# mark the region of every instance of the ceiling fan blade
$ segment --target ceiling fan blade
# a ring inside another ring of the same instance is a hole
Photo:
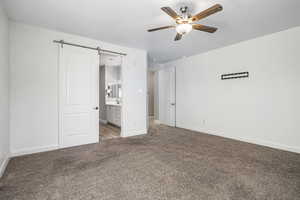
[[[192,25],[193,29],[206,32],[210,33],[214,33],[217,29],[218,28],[203,25],[199,24],[194,24]]]
[[[177,20],[177,19],[181,19],[181,18],[172,8],[168,7],[162,7],[161,10],[163,10],[163,11],[174,19]]]
[[[161,30],[170,28],[174,28],[176,26],[170,25],[172,26],[165,26],[157,28],[149,29],[148,32],[151,32]]]
[[[191,16],[192,21],[197,21],[204,18],[209,16],[213,14],[222,10],[224,8],[219,4],[217,4],[203,11],[192,17]]]
[[[177,34],[174,40],[175,41],[177,41],[182,39],[182,35],[178,33]]]

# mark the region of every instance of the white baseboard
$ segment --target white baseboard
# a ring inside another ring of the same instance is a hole
[[[300,153],[300,147],[290,146],[287,145],[270,142],[258,140],[246,138],[230,136],[223,134],[219,134],[213,133],[209,131],[205,130],[192,130],[194,131],[211,135],[219,136],[225,138],[227,138],[240,141],[249,143],[259,145],[268,147],[281,150],[297,153]],[[189,128],[185,128],[183,129],[187,129]],[[191,130],[193,129],[188,129]]]
[[[108,120],[99,119],[99,122],[105,124],[109,123],[106,121]]]
[[[228,138],[237,140],[245,142],[259,145],[264,146],[281,150],[297,153],[300,153],[300,148],[298,147],[289,146],[281,144],[275,143],[264,141],[250,139],[244,138],[227,137]],[[220,135],[221,137],[225,137],[227,136]]]
[[[136,130],[126,131],[126,132],[124,135],[122,132],[121,137],[125,137],[123,138],[127,137],[131,137],[134,136],[143,135],[147,134],[147,130],[145,129],[141,130]]]
[[[4,173],[9,162],[10,158],[11,157],[7,156],[6,157],[2,163],[0,165],[0,179],[2,177]]]
[[[11,157],[15,157],[25,155],[37,153],[49,151],[55,150],[59,149],[59,146],[57,145],[50,145],[48,146],[38,147],[28,148],[16,150],[12,150],[11,153]]]

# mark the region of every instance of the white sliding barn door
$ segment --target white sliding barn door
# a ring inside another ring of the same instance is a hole
[[[99,94],[99,57],[97,51],[64,45],[60,50],[60,69],[59,67],[60,78],[60,147],[67,147],[99,142]]]
[[[175,127],[176,125],[176,101],[175,92],[176,88],[175,73],[175,68],[168,68],[159,71],[159,121],[164,124]]]

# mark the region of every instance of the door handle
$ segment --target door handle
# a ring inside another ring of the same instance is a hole
[[[175,106],[175,103],[171,103],[172,106]]]
[[[96,107],[93,109],[98,110],[99,110],[99,107]]]

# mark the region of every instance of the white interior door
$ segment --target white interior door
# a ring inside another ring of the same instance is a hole
[[[67,147],[99,142],[99,85],[99,57],[97,51],[64,45],[60,52],[60,131],[60,147]]]
[[[175,95],[176,89],[176,77],[175,68],[170,68],[168,73],[169,75],[169,89],[168,102],[169,106],[168,107],[169,110],[168,111],[169,121],[168,119],[169,124],[167,125],[175,127],[176,125],[176,99]]]
[[[176,87],[175,74],[175,68],[169,68],[159,71],[159,118],[160,122],[169,126],[176,126],[176,118],[175,120],[176,112],[176,102],[175,91]]]

